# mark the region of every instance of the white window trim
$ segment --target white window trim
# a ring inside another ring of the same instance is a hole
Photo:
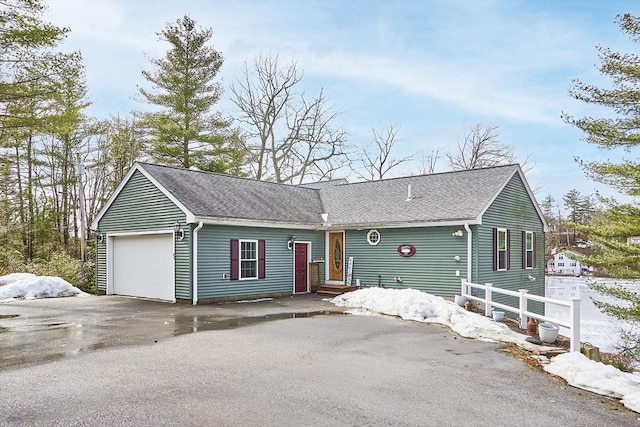
[[[506,257],[509,256],[508,251],[508,243],[507,239],[508,233],[506,228],[497,228],[496,237],[496,249],[495,247],[496,253],[496,271],[508,271],[508,263]],[[502,250],[505,254],[505,264],[504,268],[500,268],[500,234],[504,232],[504,250]]]
[[[367,234],[367,243],[368,241],[369,245],[374,246],[378,245],[381,239],[381,235],[379,231],[376,229],[371,229]],[[375,234],[373,233],[377,234],[377,241],[373,242],[372,243],[371,236]]]
[[[525,260],[526,264],[525,269],[534,269],[535,267],[535,257],[534,259],[535,249],[534,232],[532,231],[525,231],[525,251],[526,249]],[[528,265],[529,259],[529,255],[530,251],[532,253],[532,257],[533,265],[531,266]],[[529,249],[528,245],[529,239],[529,235],[531,238],[531,249]]]
[[[259,254],[259,244],[258,240],[240,239],[238,241],[238,280],[242,281],[245,280],[257,280],[259,276],[259,260],[258,262]],[[256,273],[254,277],[242,277],[242,261],[255,261],[255,271]],[[255,247],[255,259],[242,259],[242,243],[254,243]]]

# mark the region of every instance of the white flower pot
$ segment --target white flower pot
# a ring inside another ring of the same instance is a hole
[[[455,295],[454,300],[457,305],[461,307],[464,307],[466,300],[466,298],[462,296],[458,295]]]
[[[547,322],[543,322],[538,325],[538,329],[539,335],[541,341],[547,343],[552,343],[556,341],[558,336],[559,326],[552,323]]]
[[[502,321],[504,317],[505,312],[503,311],[494,311],[496,310],[492,311],[493,319],[495,321]]]

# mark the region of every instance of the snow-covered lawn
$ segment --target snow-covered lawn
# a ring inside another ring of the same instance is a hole
[[[56,298],[60,297],[77,296],[90,296],[59,277],[45,276],[39,276],[29,273],[13,273],[5,276],[0,276],[0,302],[6,302],[21,299]]]
[[[331,300],[334,305],[355,308],[349,313],[356,314],[367,314],[376,313],[400,317],[406,320],[444,324],[464,337],[476,339],[515,343],[528,350],[540,348],[526,341],[526,336],[512,331],[508,326],[478,314],[469,312],[455,304],[440,297],[411,289],[400,290],[377,288],[366,288],[338,296]],[[640,412],[640,376],[622,372],[611,366],[592,361],[580,353],[575,352],[560,355],[552,358],[549,364],[545,366],[545,370],[563,378],[571,385],[603,395],[619,398],[626,407],[636,412]]]

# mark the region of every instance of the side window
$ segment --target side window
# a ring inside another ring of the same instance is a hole
[[[509,270],[510,266],[509,264],[510,254],[510,232],[508,229],[500,228],[493,228],[494,256],[494,262],[493,269],[499,271],[504,271]]]
[[[265,278],[266,265],[265,246],[266,248],[265,240],[244,240],[234,239],[230,241],[230,272],[231,280],[239,280],[260,279]]]
[[[257,266],[258,262],[257,257],[257,241],[253,240],[240,240],[240,255],[239,259],[240,267],[240,272],[239,279],[256,279],[258,276],[257,272],[258,270]]]
[[[523,249],[522,247],[523,261],[523,268],[528,269],[535,268],[536,264],[535,255],[535,248],[536,244],[535,239],[535,233],[530,231],[523,231],[522,233]]]

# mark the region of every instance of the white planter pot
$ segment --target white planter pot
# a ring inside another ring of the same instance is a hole
[[[492,311],[493,319],[495,321],[502,321],[504,317],[505,312],[501,311],[494,311],[496,310]]]
[[[466,298],[462,296],[458,295],[455,295],[454,300],[457,305],[463,308],[466,302]]]
[[[552,343],[556,341],[558,336],[559,327],[552,323],[547,322],[543,322],[538,325],[539,336],[541,341],[547,343]]]

